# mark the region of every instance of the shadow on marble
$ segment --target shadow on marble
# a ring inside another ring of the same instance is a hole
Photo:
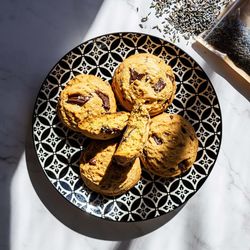
[[[48,72],[58,59],[75,46],[81,43],[83,38],[87,33],[99,10],[104,0],[90,1],[92,0],[79,0],[73,1],[59,0],[51,1],[47,0],[43,1],[35,1],[27,0],[25,1],[2,1],[0,11],[0,29],[2,35],[0,41],[0,54],[1,58],[0,65],[1,120],[0,127],[1,142],[0,149],[0,193],[1,197],[0,210],[0,249],[10,249],[11,217],[11,199],[11,183],[24,150],[25,140],[25,133],[29,124],[35,99],[42,82]]]
[[[117,245],[112,249],[117,250],[129,250],[132,243],[132,241],[130,240],[124,240],[124,241],[117,243]]]
[[[244,78],[240,77],[237,73],[232,70],[230,66],[225,63],[224,61],[209,50],[197,42],[196,42],[192,44],[193,49],[204,59],[215,72],[225,79],[240,93],[249,101],[250,101],[250,83],[245,80]]]
[[[128,223],[124,222],[116,222],[104,220],[88,214],[73,205],[56,190],[45,175],[39,163],[33,146],[31,132],[29,132],[27,136],[26,145],[26,157],[28,172],[33,186],[40,199],[48,210],[62,223],[69,228],[79,233],[89,237],[105,240],[122,241],[115,249],[120,250],[129,248],[130,241],[124,241],[142,236],[154,231],[162,226],[172,219],[184,206],[183,205],[174,211],[154,219],[140,222],[132,222]]]

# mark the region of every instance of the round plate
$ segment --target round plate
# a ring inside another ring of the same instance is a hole
[[[33,141],[40,164],[49,180],[60,193],[70,202],[84,211],[94,216],[115,221],[129,222],[134,221],[141,221],[154,218],[172,211],[184,203],[197,192],[207,178],[215,163],[220,148],[222,133],[222,126],[221,113],[217,97],[214,88],[203,70],[193,59],[177,46],[158,38],[148,35],[136,33],[115,33],[101,36],[83,43],[70,51],[55,65],[44,81],[38,94],[33,113]],[[79,169],[79,160],[81,153],[89,142],[89,139],[65,127],[58,118],[56,112],[57,101],[61,90],[71,78],[82,73],[96,75],[110,82],[116,68],[124,59],[130,55],[141,52],[154,54],[164,59],[174,69],[177,85],[176,98],[166,112],[180,114],[191,122],[198,136],[199,144],[197,159],[189,171],[181,176],[170,179],[161,178],[148,173],[144,170],[141,178],[135,187],[123,195],[113,198],[100,195],[88,189],[80,178]]]

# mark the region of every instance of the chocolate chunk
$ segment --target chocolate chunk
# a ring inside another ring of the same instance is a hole
[[[102,101],[103,103],[103,105],[102,105],[106,112],[107,111],[110,109],[110,104],[108,95],[107,95],[102,92],[98,90],[95,91],[95,92],[99,97]]]
[[[156,143],[157,145],[161,145],[163,142],[161,138],[160,138],[155,134],[153,134],[152,137]]]
[[[130,68],[129,71],[130,69],[130,85],[133,81],[137,80],[141,80],[145,75],[146,74],[140,74],[133,69]]]
[[[78,94],[72,94],[68,96],[68,97],[67,103],[74,104],[78,104],[76,105],[82,106],[88,101],[89,101],[91,97],[89,96],[85,96]]]
[[[96,163],[97,163],[95,158],[93,158],[89,160],[89,164],[92,165],[96,165]]]
[[[144,74],[138,74],[136,79],[139,80],[140,80],[146,75]]]
[[[185,171],[187,169],[188,165],[188,159],[186,159],[184,160],[179,163],[178,162],[178,167],[181,171]]]
[[[101,132],[108,134],[112,134],[116,133],[120,131],[119,129],[113,128],[112,129],[108,127],[104,127],[106,126],[102,127],[101,128]]]
[[[158,93],[159,92],[163,90],[166,85],[166,84],[162,78],[160,78],[157,83],[153,86],[154,91]]]

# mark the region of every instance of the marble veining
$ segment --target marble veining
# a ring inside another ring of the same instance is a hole
[[[0,49],[0,110],[1,114],[0,125],[0,193],[1,197],[0,210],[0,249],[6,250],[79,249],[149,250],[153,249],[184,250],[223,250],[250,250],[250,152],[250,123],[249,84],[239,82],[239,89],[234,79],[222,74],[211,65],[206,53],[201,56],[192,46],[180,41],[179,46],[193,56],[206,72],[216,90],[222,112],[223,134],[220,152],[213,170],[200,190],[171,218],[164,217],[145,223],[120,225],[97,221],[81,214],[67,203],[46,181],[35,156],[31,154],[32,148],[30,135],[32,112],[36,96],[43,80],[55,63],[68,51],[83,41],[105,33],[121,31],[137,31],[159,36],[158,32],[151,29],[149,24],[143,31],[139,26],[141,13],[146,13],[147,1],[129,0],[107,0],[103,1],[79,0],[68,1],[63,0],[35,2],[30,0],[20,1],[3,1],[0,11],[0,26],[1,30]]]
[[[242,174],[244,173],[241,173],[234,169],[232,165],[228,156],[222,150],[222,154],[223,154],[226,161],[226,165],[228,172],[229,177],[228,190],[231,190],[232,188],[237,189],[248,203],[250,204],[250,194],[249,187],[245,185],[244,181],[242,179]]]

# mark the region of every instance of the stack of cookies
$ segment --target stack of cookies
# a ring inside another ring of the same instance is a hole
[[[198,141],[194,130],[190,123],[178,114],[169,114],[164,112],[174,99],[176,90],[175,78],[172,68],[165,64],[164,60],[152,54],[143,53],[133,55],[125,59],[117,68],[112,79],[112,86],[98,77],[91,75],[79,75],[72,79],[62,91],[58,103],[58,114],[63,123],[71,129],[92,139],[89,145],[83,152],[80,162],[80,172],[85,185],[92,190],[104,195],[113,196],[123,194],[134,186],[139,180],[141,176],[141,164],[151,173],[164,177],[174,177],[188,170],[193,164],[196,158],[198,147]],[[117,101],[123,110],[117,111]]]

